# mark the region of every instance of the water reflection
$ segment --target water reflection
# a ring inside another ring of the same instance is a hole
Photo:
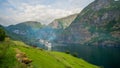
[[[82,46],[84,45],[72,44],[57,44],[57,46],[55,46],[54,45],[53,50],[58,51],[63,51],[61,52],[70,51],[71,54],[76,53],[78,54],[78,57],[82,58],[87,61],[93,64],[101,66],[104,66],[104,68],[120,68],[120,48],[109,47],[105,47],[91,46],[87,45],[86,47],[86,45]]]

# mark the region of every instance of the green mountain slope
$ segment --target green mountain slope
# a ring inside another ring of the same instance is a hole
[[[94,45],[107,46],[105,45],[109,46],[113,46],[118,47],[120,43],[119,40],[120,42],[120,33],[119,35],[120,31],[120,2],[119,0],[115,1],[117,0],[96,0],[90,4],[85,8],[83,10],[76,18],[71,24],[68,28],[65,29],[63,33],[59,36],[58,41],[58,42],[67,43],[71,43],[87,45]]]
[[[0,46],[4,46],[9,45],[9,49],[8,47],[6,54],[3,56],[2,60],[0,57],[0,67],[3,68],[22,68],[22,64],[17,61],[15,57],[15,48],[16,48],[25,53],[28,57],[29,58],[33,60],[33,62],[31,64],[33,68],[98,68],[100,67],[91,64],[81,59],[79,59],[68,54],[63,53],[59,52],[50,52],[37,48],[30,47],[27,45],[21,42],[17,41],[12,41],[8,40],[6,41],[1,43]]]

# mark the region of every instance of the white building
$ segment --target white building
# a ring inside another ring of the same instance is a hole
[[[48,51],[51,51],[52,49],[52,44],[49,42],[45,40],[40,39],[39,42],[45,45],[46,46]]]

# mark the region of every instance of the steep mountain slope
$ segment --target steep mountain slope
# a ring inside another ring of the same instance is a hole
[[[96,0],[90,4],[84,9],[83,10],[72,23],[69,27],[64,30],[62,34],[61,34],[57,40],[58,43],[71,43],[87,45],[96,45],[107,46],[105,45],[110,46],[114,46],[114,44],[117,48],[120,44],[120,15],[120,1],[118,0]]]
[[[18,41],[7,40],[3,42],[0,45],[0,46],[4,46],[9,45],[9,48],[8,48],[6,53],[4,57],[4,58],[1,59],[0,57],[0,67],[3,68],[27,68],[29,67],[24,67],[22,63],[21,65],[20,61],[19,63],[15,57],[16,52],[15,51],[16,48],[25,53],[28,57],[28,58],[32,59],[33,62],[30,64],[32,67],[33,68],[84,68],[82,67],[87,68],[99,68],[99,67],[86,62],[87,61],[85,61],[81,59],[79,59],[68,54],[57,52],[49,52],[42,49],[30,47],[27,45],[23,43]]]
[[[72,22],[77,16],[79,14],[74,14],[63,18],[57,19],[56,19],[51,23],[48,25],[51,26],[52,28],[59,29],[64,29],[69,26]]]

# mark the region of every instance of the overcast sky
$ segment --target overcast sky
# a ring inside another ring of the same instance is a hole
[[[42,23],[43,24],[47,24],[51,22],[55,19],[67,16],[73,14],[78,13],[86,6],[93,1],[95,0],[0,0],[0,24],[7,26],[8,25],[20,23],[26,21],[38,21]]]

